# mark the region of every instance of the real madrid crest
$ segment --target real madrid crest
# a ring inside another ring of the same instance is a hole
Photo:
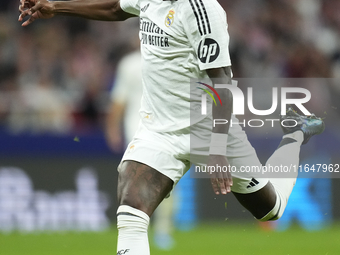
[[[168,28],[169,27],[173,24],[174,20],[174,16],[175,12],[172,8],[167,15],[165,19],[165,24]]]

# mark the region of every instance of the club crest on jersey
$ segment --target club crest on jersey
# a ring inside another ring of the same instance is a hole
[[[165,24],[168,28],[169,27],[173,24],[174,20],[174,16],[175,12],[172,8],[167,15],[165,19]]]

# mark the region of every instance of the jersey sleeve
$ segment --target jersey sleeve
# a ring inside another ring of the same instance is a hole
[[[139,0],[120,0],[120,5],[122,10],[128,13],[139,16],[140,12]]]
[[[187,0],[186,9],[188,10],[184,13],[188,14],[182,18],[182,22],[189,41],[194,49],[196,53],[200,70],[204,70],[212,68],[217,68],[231,65],[231,62],[229,52],[229,38],[227,20],[225,11],[223,9],[216,0]]]

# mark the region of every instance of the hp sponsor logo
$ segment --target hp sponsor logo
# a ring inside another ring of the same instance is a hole
[[[198,57],[202,63],[210,63],[216,60],[220,53],[220,48],[217,42],[214,40],[210,38],[206,38],[199,43],[198,50]]]

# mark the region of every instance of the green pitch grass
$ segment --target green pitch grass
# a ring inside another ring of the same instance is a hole
[[[257,224],[248,223],[250,224],[224,223],[218,224],[214,223],[201,225],[189,232],[184,232],[176,231],[174,235],[176,243],[176,246],[170,251],[161,251],[156,248],[150,238],[152,255],[172,254],[181,255],[205,255],[216,254],[221,255],[225,254],[244,255],[309,255],[340,255],[340,225],[338,224],[317,232],[308,232],[297,227],[292,228],[284,232],[266,231],[259,228]],[[18,233],[6,234],[0,234],[0,255],[112,255],[116,254],[115,250],[117,234],[116,230],[112,228],[113,229],[102,233],[76,233],[70,232],[57,234],[53,233],[22,234]]]

